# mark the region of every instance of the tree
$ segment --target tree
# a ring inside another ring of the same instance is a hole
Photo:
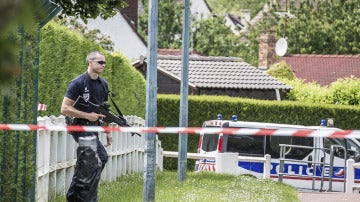
[[[9,0],[3,0],[0,4],[0,11],[2,15],[0,22],[0,85],[1,85],[9,81],[17,75],[21,73],[17,63],[18,62],[17,55],[19,47],[18,46],[18,38],[16,33],[19,31],[18,26],[20,24],[27,29],[30,30],[34,22],[33,14],[35,13],[39,13],[40,8],[36,3],[37,0],[27,0],[29,1],[21,0],[17,1]],[[38,11],[34,13],[33,10]]]
[[[236,15],[241,16],[241,11],[242,9],[246,9],[250,11],[251,17],[255,16],[263,7],[265,3],[268,0],[207,0],[206,2],[208,3],[209,7],[211,7],[212,12],[218,15],[224,15],[230,13]]]
[[[84,26],[81,22],[80,24],[76,19],[70,18],[68,19],[56,19],[56,21],[70,29],[78,32],[82,35],[87,39],[95,43],[100,44],[100,46],[104,49],[110,51],[108,52],[113,52],[114,50],[114,43],[115,42],[111,41],[111,37],[102,33],[99,29],[89,30],[85,24]]]
[[[159,2],[158,8],[159,12],[158,19],[158,48],[177,48],[181,47],[182,22],[182,4],[172,0],[163,0]],[[144,39],[147,40],[148,28],[148,10],[147,1],[142,0],[142,5],[144,5],[145,11],[140,17],[139,21],[139,32]]]
[[[264,14],[263,18],[253,26],[248,25],[250,32],[241,35],[242,39],[247,43],[240,52],[241,57],[252,65],[257,66],[258,60],[258,42],[260,34],[268,30],[274,30],[277,38],[286,37],[289,45],[287,54],[360,54],[360,48],[359,44],[360,38],[360,17],[359,6],[356,0],[351,0],[347,1],[341,0],[334,0],[332,1],[300,1],[301,3],[297,6],[298,1],[289,1],[288,9],[296,18],[287,19],[279,17],[275,12],[285,10],[279,6],[281,5],[278,0],[276,4],[272,4],[270,11]]]
[[[38,25],[38,21],[44,17],[43,14],[46,14],[41,6],[46,0],[19,0],[15,1],[11,0],[3,0],[0,4],[0,11],[2,14],[0,24],[0,85],[4,84],[20,74],[20,72],[17,55],[19,51],[19,43],[17,35],[19,27],[24,27],[27,32],[33,31]],[[88,18],[95,18],[99,16],[105,19],[114,16],[117,10],[126,6],[127,5],[125,0],[99,0],[95,1],[81,0],[74,1],[72,0],[59,0],[55,1],[63,8],[62,16],[74,16],[80,18],[86,23]]]
[[[230,28],[225,25],[225,20],[221,17],[213,17],[196,21],[194,16],[191,17],[191,34],[190,32],[191,48],[205,55],[218,56],[237,56],[240,48],[240,39],[231,32]],[[158,32],[158,44],[159,48],[181,48],[182,42],[182,18],[183,6],[182,4],[172,0],[164,0],[159,3]],[[142,1],[146,11],[140,17],[140,28],[139,32],[146,40],[147,34],[148,19],[146,2]]]
[[[358,1],[354,0],[345,1],[343,0],[335,0],[331,1],[301,1],[300,5],[296,5],[294,1],[290,1],[289,9],[296,18],[287,19],[285,18],[280,18],[273,12],[283,10],[278,6],[281,4],[274,4],[270,12],[271,15],[277,19],[275,22],[272,22],[273,28],[276,32],[277,36],[281,37],[285,36],[288,40],[289,48],[287,53],[316,54],[360,54],[360,49],[359,45],[360,37],[360,15]],[[262,26],[261,23],[256,27]]]
[[[286,79],[290,80],[294,80],[296,77],[290,66],[284,61],[281,61],[281,62],[271,65],[269,69],[266,72],[270,75],[280,80],[285,78]]]
[[[360,38],[360,17],[359,2],[356,0],[333,0],[331,1],[302,1],[298,8],[294,3],[290,5],[293,9],[293,14],[297,17],[293,19],[290,19],[286,25],[286,32],[285,34],[281,28],[284,24],[284,19],[280,20],[281,24],[277,24],[277,31],[280,36],[283,34],[287,35],[289,46],[289,53],[316,54],[360,54],[360,48],[359,44]]]
[[[198,21],[195,21],[193,26],[194,26],[191,36],[193,39],[193,48],[197,51],[205,55],[214,56],[230,56],[234,57],[238,56],[241,48],[240,43],[240,38],[233,34],[229,27],[225,26],[225,19],[221,17],[210,17],[206,19]]]
[[[63,14],[67,16],[72,16],[80,18],[86,23],[88,18],[95,18],[99,16],[104,19],[106,19],[115,15],[119,9],[123,8],[127,6],[127,4],[125,0],[96,0],[91,1],[87,0],[56,0],[57,3],[62,6],[63,10]]]

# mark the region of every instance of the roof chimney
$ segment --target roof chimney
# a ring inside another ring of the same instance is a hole
[[[276,39],[275,41],[274,31],[270,30],[260,35],[259,46],[259,58],[258,65],[259,69],[263,69],[265,70],[269,68],[275,61],[275,47]]]

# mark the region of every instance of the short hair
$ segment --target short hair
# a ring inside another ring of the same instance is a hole
[[[87,64],[89,60],[93,60],[96,59],[97,56],[100,55],[104,56],[104,54],[99,51],[93,51],[89,53],[86,58],[86,62]]]

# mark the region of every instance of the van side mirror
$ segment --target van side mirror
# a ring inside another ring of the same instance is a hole
[[[345,149],[337,147],[336,147],[334,152],[335,154],[335,156],[337,156],[341,158],[346,158],[344,155],[344,151],[343,150]]]

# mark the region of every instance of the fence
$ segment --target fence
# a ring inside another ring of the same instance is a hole
[[[73,175],[76,162],[76,144],[72,137],[67,131],[38,130],[37,141],[37,171],[36,194],[36,201],[48,201],[57,195],[64,195],[69,187]],[[127,132],[112,131],[113,140],[112,145],[106,148],[109,156],[109,159],[102,173],[101,182],[110,182],[115,180],[120,176],[143,171],[144,167],[144,159],[145,137],[143,133],[140,138],[137,134],[133,136]],[[38,117],[38,125],[43,126],[65,126],[65,116],[56,117],[51,115],[50,117]],[[157,153],[156,164],[161,171],[163,167],[162,158],[162,150],[160,141],[156,140],[157,142],[156,155]],[[144,126],[144,120],[135,116],[126,116],[129,125],[141,127]],[[99,137],[101,142],[106,143],[106,135],[100,132]],[[112,126],[117,128],[117,125]]]
[[[360,191],[360,184],[355,184],[354,176],[355,172],[354,173],[355,168],[360,168],[360,163],[354,163],[356,162],[352,159],[348,159],[346,162],[346,187],[345,192],[348,193],[352,193],[356,190]]]

